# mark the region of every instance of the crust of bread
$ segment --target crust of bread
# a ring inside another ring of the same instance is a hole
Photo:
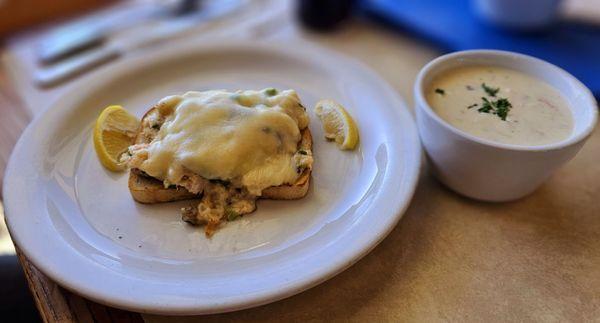
[[[132,196],[135,200],[141,203],[148,204],[160,203],[199,198],[201,196],[192,193],[182,187],[170,188],[165,188],[162,182],[149,176],[144,175],[137,170],[131,170],[128,182],[129,189]]]
[[[170,202],[174,201],[200,198],[201,194],[193,194],[183,187],[178,186],[175,188],[165,188],[162,181],[156,179],[148,176],[136,169],[131,169],[129,177],[128,184],[131,195],[137,202],[148,204]],[[310,180],[312,169],[307,168],[293,185],[284,184],[286,185],[275,186],[264,189],[260,198],[279,200],[289,200],[302,198],[307,194],[310,184]],[[309,152],[312,148],[312,137],[308,127],[301,131],[301,138],[298,149],[302,149]],[[145,141],[142,135],[142,128],[140,128],[136,137],[135,143],[142,143]],[[157,108],[153,107],[143,116],[141,125],[148,115]]]

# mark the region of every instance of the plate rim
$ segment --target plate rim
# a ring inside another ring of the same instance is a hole
[[[294,52],[285,46],[289,42],[273,41],[266,42],[246,41],[225,41],[213,40],[200,43],[180,44],[139,55],[133,55],[86,76],[79,82],[67,87],[65,92],[54,100],[40,113],[34,117],[20,137],[12,152],[7,166],[3,183],[3,189],[19,175],[15,170],[18,166],[17,155],[22,151],[27,140],[32,140],[34,130],[42,124],[44,117],[52,112],[52,107],[65,100],[66,93],[86,87],[86,80],[104,80],[95,86],[91,86],[89,91],[83,91],[78,97],[83,97],[96,88],[115,78],[110,74],[122,67],[124,71],[117,72],[117,76],[139,69],[140,67],[158,64],[163,61],[183,56],[232,47],[273,51],[285,56],[307,54],[313,57],[325,56],[361,72],[377,84],[394,104],[390,111],[403,120],[403,133],[415,142],[410,146],[414,151],[406,151],[407,159],[412,159],[407,164],[407,175],[405,179],[407,187],[406,193],[395,201],[389,202],[393,207],[389,213],[391,221],[374,232],[346,258],[333,260],[330,264],[324,265],[314,275],[277,290],[256,295],[251,295],[241,300],[232,300],[217,307],[194,304],[179,306],[127,299],[123,295],[121,299],[109,297],[99,289],[74,283],[51,268],[52,261],[32,257],[33,252],[21,243],[22,239],[13,229],[11,213],[18,213],[19,206],[16,198],[20,193],[4,189],[4,198],[6,221],[12,239],[29,261],[55,282],[61,286],[94,301],[111,306],[139,312],[174,315],[186,315],[228,312],[262,305],[289,297],[320,284],[347,269],[374,249],[396,226],[409,206],[415,192],[422,166],[422,151],[414,117],[404,100],[389,84],[367,66],[355,59],[322,47],[303,41],[294,40]]]

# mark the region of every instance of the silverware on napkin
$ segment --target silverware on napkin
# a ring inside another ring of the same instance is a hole
[[[110,35],[153,19],[163,19],[174,18],[195,12],[201,5],[202,0],[175,0],[170,3],[142,5],[138,4],[118,9],[118,13],[112,13],[111,18],[106,18],[107,14],[101,15],[95,15],[74,21],[53,30],[44,37],[37,48],[39,61],[44,64],[52,64],[88,49],[104,44]]]
[[[37,70],[34,76],[35,84],[41,87],[52,87],[115,59],[133,50],[147,48],[182,34],[192,29],[200,24],[222,16],[231,12],[245,2],[241,0],[220,0],[218,1],[211,1],[206,5],[202,5],[200,9],[196,12],[165,19],[156,23],[147,30],[136,35],[135,39],[128,39],[127,41],[111,42],[97,41],[98,37],[62,46],[62,49],[54,52],[59,58],[54,58],[55,63]],[[98,43],[93,49],[82,50],[93,46],[81,44]],[[90,30],[82,33],[81,38],[90,33]],[[81,51],[78,55],[72,54]]]

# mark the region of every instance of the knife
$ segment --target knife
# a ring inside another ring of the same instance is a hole
[[[150,47],[181,34],[192,29],[202,22],[217,18],[229,13],[238,8],[242,3],[247,2],[242,0],[220,0],[217,5],[204,7],[198,14],[186,16],[169,21],[164,22],[146,34],[141,34],[134,40],[129,40],[126,42],[117,42],[106,45],[98,49],[86,51],[62,62],[56,63],[51,66],[37,70],[34,76],[34,81],[37,86],[44,88],[52,87],[78,76],[97,67],[114,60],[130,51]]]
[[[200,0],[178,0],[173,3],[160,5],[138,5],[122,8],[117,12],[111,13],[110,19],[105,18],[106,14],[101,17],[97,15],[79,20],[57,28],[47,35],[40,43],[38,49],[38,58],[41,63],[46,64],[52,64],[85,50],[102,45],[113,32],[123,30],[140,23],[156,18],[167,17],[165,18],[177,17],[192,13],[200,8],[202,4]]]

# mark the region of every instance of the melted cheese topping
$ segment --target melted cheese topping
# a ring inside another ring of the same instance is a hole
[[[308,126],[308,117],[295,91],[289,90],[277,94],[273,89],[260,91],[239,91],[234,93],[223,91],[188,92],[183,95],[171,96],[159,101],[159,111],[166,119],[156,137],[147,148],[148,158],[138,167],[151,176],[161,179],[168,183],[179,183],[186,169],[207,179],[217,179],[231,181],[237,186],[245,186],[251,194],[260,195],[262,190],[268,187],[294,183],[298,177],[297,166],[293,158],[300,140],[300,130]]]

